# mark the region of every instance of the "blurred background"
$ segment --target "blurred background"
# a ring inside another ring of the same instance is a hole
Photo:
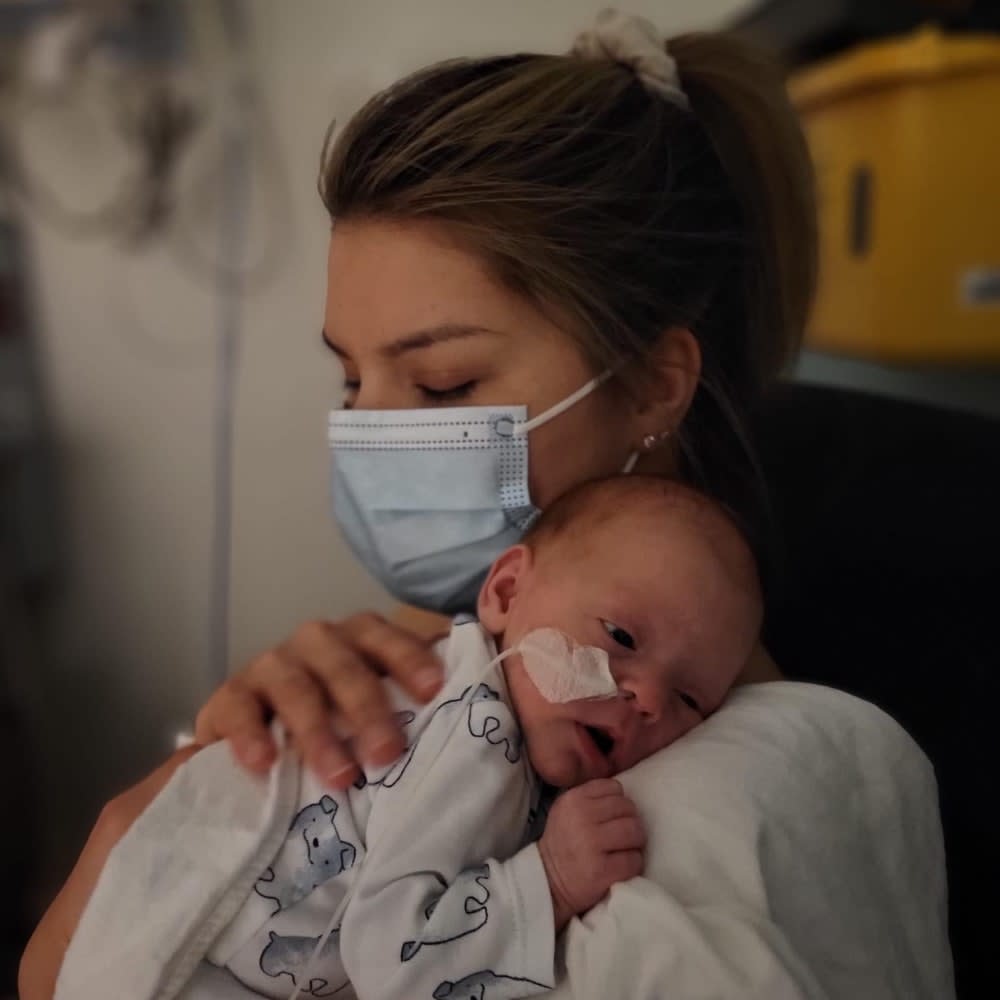
[[[522,50],[563,51],[606,0],[293,0],[0,0],[0,803],[0,859],[7,893],[0,917],[0,996],[10,985],[23,938],[70,864],[103,802],[163,758],[227,668],[272,645],[299,622],[389,603],[352,562],[328,512],[325,412],[339,401],[339,376],[320,344],[328,222],[315,186],[322,139],[333,118],[344,122],[368,95],[406,72],[439,58]],[[805,354],[794,376],[1000,416],[1000,3],[953,0],[773,0],[633,0],[622,7],[653,19],[666,33],[732,25],[773,49],[788,66],[790,88],[807,128],[819,173],[822,285]]]

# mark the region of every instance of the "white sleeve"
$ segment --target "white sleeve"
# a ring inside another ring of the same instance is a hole
[[[955,997],[947,932],[944,857],[933,768],[906,733],[875,707],[843,693],[811,685],[777,682],[739,688],[720,712],[672,746],[618,777],[642,814],[648,835],[645,877],[615,886],[608,899],[569,925],[563,938],[565,974],[548,1000],[601,1000],[612,995],[638,1000],[692,1000],[736,996],[750,1000],[823,1000],[853,996],[872,1000],[951,1000]]]
[[[460,997],[482,988],[492,1000],[529,996],[550,988],[554,978],[554,925],[547,879],[536,845],[519,848],[525,838],[534,784],[513,713],[488,686],[479,684],[467,702],[444,701],[419,738],[402,772],[378,789],[367,829],[368,858],[359,873],[341,925],[341,958],[357,994],[369,1000]]]
[[[820,987],[801,955],[797,954],[775,922],[764,911],[729,903],[691,903],[672,894],[648,878],[639,878],[614,886],[608,900],[570,924],[564,940],[567,976],[555,996],[587,1000],[619,995],[634,1000],[661,1000],[666,996],[680,1000],[706,1000],[711,997],[744,997],[765,1000],[834,1000]]]

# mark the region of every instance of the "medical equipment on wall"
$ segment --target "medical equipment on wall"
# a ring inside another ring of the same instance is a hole
[[[212,415],[212,512],[207,689],[214,688],[227,674],[230,601],[233,410],[237,383],[245,296],[266,286],[281,269],[289,236],[288,190],[273,132],[256,87],[247,4],[239,0],[14,0],[0,7],[0,66],[9,65],[13,71],[0,75],[0,165],[6,165],[4,187],[43,223],[73,238],[105,240],[132,252],[161,247],[183,274],[212,288],[215,305],[215,382]],[[73,204],[56,180],[58,164],[38,153],[32,131],[51,124],[66,110],[89,113],[118,154],[117,181],[90,205]],[[251,232],[251,214],[259,224]]]

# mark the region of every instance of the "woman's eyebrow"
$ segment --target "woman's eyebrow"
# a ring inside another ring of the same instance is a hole
[[[445,342],[482,335],[503,336],[499,331],[480,326],[461,324],[444,324],[414,332],[380,347],[378,352],[384,356],[394,358],[406,353],[427,348]],[[342,359],[348,357],[347,352],[334,341],[326,330],[322,330],[322,339],[326,346]]]

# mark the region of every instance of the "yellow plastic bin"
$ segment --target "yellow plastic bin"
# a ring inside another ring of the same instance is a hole
[[[1000,364],[1000,37],[987,35],[945,35],[934,29],[922,29],[911,36],[861,47],[796,73],[790,80],[790,93],[801,114],[816,165],[820,208],[820,287],[806,342],[821,350],[899,363]]]

